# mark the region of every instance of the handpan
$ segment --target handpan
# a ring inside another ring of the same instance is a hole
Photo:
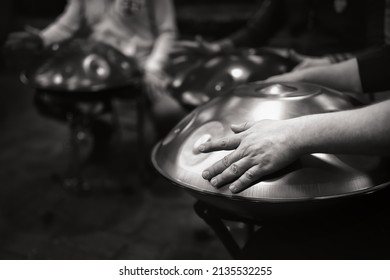
[[[192,109],[209,101],[213,98],[224,94],[234,87],[241,84],[253,81],[263,80],[271,76],[283,73],[289,71],[294,66],[294,62],[271,52],[263,50],[239,49],[226,54],[217,55],[206,57],[197,56],[191,53],[181,55],[173,58],[171,67],[175,73],[171,88],[172,94],[180,103],[188,108]],[[179,68],[180,71],[174,70]]]
[[[73,93],[88,93],[124,87],[133,83],[133,80],[138,71],[135,62],[113,47],[104,43],[91,40],[85,40],[78,39],[65,43],[52,45],[49,49],[44,52],[36,63],[26,71],[25,76],[26,81],[32,86],[37,89],[58,92],[66,92],[71,95]]]
[[[258,121],[264,119],[282,120],[310,114],[317,114],[351,109],[360,103],[350,95],[312,84],[302,83],[264,83],[256,82],[239,86],[227,93],[196,109],[185,118],[161,141],[155,146],[152,156],[153,165],[160,173],[172,182],[188,191],[199,199],[220,209],[242,216],[255,219],[266,216],[266,213],[287,213],[300,209],[304,212],[311,211],[313,207],[333,205],[348,197],[356,197],[374,192],[386,186],[390,176],[385,168],[384,159],[379,157],[325,154],[313,154],[304,156],[283,170],[263,178],[241,193],[233,194],[228,190],[229,184],[217,190],[201,177],[202,171],[232,151],[219,151],[205,154],[198,152],[198,147],[204,142],[232,135],[230,125],[251,121]]]

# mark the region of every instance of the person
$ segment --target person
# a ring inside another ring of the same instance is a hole
[[[390,82],[385,75],[390,72],[390,56],[389,47],[386,46],[374,51],[358,55],[357,57],[340,63],[327,66],[322,66],[310,68],[274,76],[265,80],[265,82],[304,82],[315,83],[324,86],[337,89],[343,91],[347,91],[357,93],[362,93],[377,92],[390,89]]]
[[[202,176],[216,188],[230,183],[229,189],[233,193],[239,193],[264,176],[274,172],[286,166],[303,155],[314,153],[369,154],[384,155],[390,155],[390,99],[373,105],[352,110],[321,114],[310,115],[284,120],[264,120],[239,124],[233,124],[231,128],[235,134],[231,136],[205,143],[199,147],[199,151],[205,153],[221,150],[234,150],[231,154],[204,170]],[[335,65],[318,67],[301,71],[317,73],[322,71],[328,73],[333,85],[338,89],[357,90],[357,91],[384,90],[390,88],[390,82],[388,78],[390,73],[390,46],[381,49]],[[278,81],[283,80],[275,77],[271,81]],[[295,72],[287,75],[295,75]],[[318,77],[322,77],[321,73]]]
[[[271,43],[271,47],[275,47],[275,42],[271,42],[278,34],[282,34],[283,42],[279,43],[279,47],[289,50],[281,52],[299,62],[295,69],[296,70],[314,66],[327,65],[346,60],[355,56],[359,53],[369,51],[389,42],[388,6],[385,0],[361,0],[357,1],[345,0],[302,0],[298,1],[288,0],[265,0],[261,2],[260,7],[245,27],[227,37],[214,42],[208,42],[198,37],[197,47],[206,52],[213,53],[222,52],[233,48],[246,47],[263,47]]]
[[[146,118],[157,131],[157,137],[163,136],[185,113],[167,92],[167,88],[170,78],[165,69],[169,61],[170,52],[177,33],[174,8],[171,0],[68,0],[63,14],[54,22],[41,31],[28,28],[24,32],[11,33],[5,46],[9,49],[16,49],[26,47],[35,50],[40,50],[56,43],[60,43],[75,38],[85,38],[111,45],[127,56],[134,58],[143,77],[143,86],[141,90],[147,94],[146,105],[152,114]]]
[[[173,3],[169,0],[158,1],[150,0],[85,0],[81,1],[69,0],[63,14],[53,23],[40,32],[29,29],[24,32],[11,33],[6,45],[10,48],[16,48],[22,45],[34,47],[46,47],[55,43],[59,43],[76,36],[81,37],[88,37],[112,45],[126,55],[136,58],[139,65],[145,72],[145,78],[154,89],[162,87],[165,76],[164,68],[167,63],[170,50],[176,35],[176,27],[174,19]],[[162,92],[157,90],[152,93]]]
[[[266,175],[281,169],[304,155],[316,153],[358,154],[388,156],[390,152],[390,100],[347,111],[310,115],[284,120],[263,120],[256,122],[249,122],[231,126],[235,135],[205,143],[199,147],[199,151],[205,153],[221,150],[235,150],[222,160],[217,162],[204,170],[202,176],[217,188],[230,183],[229,189],[234,194],[246,189]],[[388,235],[390,231],[388,224],[388,204],[389,188],[383,188],[380,192],[368,197],[360,196],[355,200],[343,200],[343,204],[332,204],[331,208],[322,211],[315,207],[310,215],[293,215],[285,212],[285,219],[280,219],[276,222],[268,221],[250,236],[236,258],[244,259],[389,259],[389,250]],[[390,89],[390,45],[376,51],[360,55],[353,59],[329,66],[314,67],[270,78],[273,82],[292,81],[298,72],[303,72],[316,79],[326,86],[333,85],[338,89],[355,90],[360,92]]]

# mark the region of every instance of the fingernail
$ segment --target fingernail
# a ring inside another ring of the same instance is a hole
[[[217,185],[217,181],[214,177],[210,182],[214,187]]]
[[[237,186],[233,184],[231,184],[229,188],[232,193],[237,193],[239,190]]]
[[[204,145],[200,145],[198,149],[201,153],[202,152],[205,150],[205,146]]]
[[[205,179],[209,179],[210,175],[211,174],[207,171],[205,171],[202,173],[202,177]]]

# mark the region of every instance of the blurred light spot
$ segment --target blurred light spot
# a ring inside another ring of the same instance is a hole
[[[177,88],[181,86],[182,82],[182,80],[180,79],[175,79],[172,83],[173,87]]]
[[[249,54],[248,59],[257,64],[262,64],[264,61],[265,60],[261,57],[256,55],[250,55]]]
[[[242,69],[238,68],[235,68],[231,70],[230,73],[231,74],[233,78],[238,79],[242,77],[244,73]]]
[[[61,84],[63,81],[63,77],[62,75],[58,73],[59,74],[55,74],[53,78],[53,83],[57,85]]]

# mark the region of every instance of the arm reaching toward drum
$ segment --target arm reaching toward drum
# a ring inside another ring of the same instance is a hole
[[[43,47],[44,42],[39,33],[39,31],[34,28],[30,27],[25,27],[25,31],[15,32],[10,34],[5,44],[5,48],[10,50],[14,50],[22,48],[26,48],[27,49],[36,51],[40,51]]]
[[[373,105],[354,110],[331,113],[311,115],[280,121],[268,120],[231,126],[236,135],[205,143],[198,148],[203,153],[221,150],[235,150],[230,154],[203,171],[202,176],[209,181],[213,186],[218,187],[231,183],[229,188],[233,193],[237,193],[249,187],[255,182],[263,177],[284,167],[296,160],[301,156],[313,153],[372,154],[382,155],[390,153],[390,100]]]
[[[145,74],[144,79],[148,95],[151,100],[155,100],[157,99],[166,92],[166,88],[170,81],[169,77],[165,71],[165,68],[168,62],[169,55],[173,48],[174,41],[176,37],[177,30],[175,22],[175,13],[172,1],[170,0],[153,1],[153,10],[152,14],[154,17],[154,31],[156,36],[152,51],[146,60],[144,67]]]
[[[343,62],[326,66],[322,66],[307,68],[271,77],[264,81],[267,82],[309,82],[336,89],[341,91],[362,92],[362,87],[359,73],[359,69],[357,59],[355,58],[350,60]]]
[[[362,93],[384,91],[390,89],[390,81],[389,77],[390,69],[390,46],[385,46],[377,50],[360,55],[353,59],[332,65],[319,67],[314,67],[296,71],[290,73],[274,76],[266,80],[266,82],[308,82],[315,83],[342,91],[358,92]]]
[[[83,19],[85,11],[83,5],[85,5],[83,1],[75,0],[68,0],[67,4],[63,13],[58,18],[41,32],[40,35],[43,40],[45,46],[61,42],[70,38],[81,28]]]

